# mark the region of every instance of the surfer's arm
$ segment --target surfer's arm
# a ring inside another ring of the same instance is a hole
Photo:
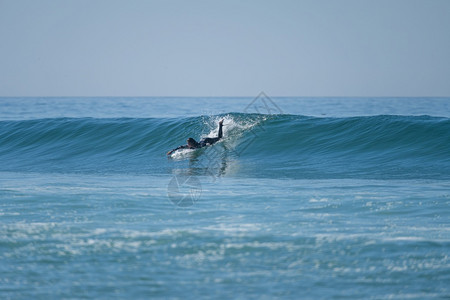
[[[187,145],[183,145],[181,146],[180,146],[172,150],[167,152],[167,155],[169,155],[173,153],[173,152],[177,150],[182,149],[188,148],[188,147]]]
[[[219,120],[219,126],[218,139],[221,139],[223,135],[222,126],[223,128],[223,120],[224,122],[223,118],[220,122]]]

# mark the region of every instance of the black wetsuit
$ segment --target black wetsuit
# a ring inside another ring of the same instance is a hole
[[[170,154],[177,150],[182,149],[196,149],[201,148],[206,146],[211,145],[215,143],[221,139],[223,135],[222,128],[223,124],[219,124],[219,128],[218,137],[212,138],[205,138],[201,140],[199,141],[201,142],[195,142],[195,146],[183,145],[176,148],[168,152],[170,153],[167,154]]]

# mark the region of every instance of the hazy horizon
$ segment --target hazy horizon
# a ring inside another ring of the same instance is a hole
[[[450,1],[441,0],[425,1],[354,1],[235,1],[219,2],[197,1],[63,1],[18,1],[0,0],[0,97],[185,97],[255,97],[262,91],[274,97],[450,97],[450,34]]]

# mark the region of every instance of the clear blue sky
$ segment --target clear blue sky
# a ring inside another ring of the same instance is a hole
[[[0,0],[0,96],[256,96],[261,90],[272,96],[450,96],[450,0],[377,0],[249,1],[241,0],[207,1],[165,0],[157,1],[67,0],[63,1],[35,0]]]

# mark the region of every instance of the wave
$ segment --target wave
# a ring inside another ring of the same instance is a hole
[[[240,176],[319,177],[420,178],[450,178],[450,157],[447,152],[450,147],[450,119],[425,116],[397,116],[385,115],[365,117],[335,118],[322,118],[294,115],[268,115],[231,113],[221,115],[184,118],[122,118],[106,119],[84,118],[60,118],[14,121],[0,121],[0,171],[91,172],[133,172],[168,173],[174,165],[179,166],[183,160],[192,160],[192,155],[174,157],[181,161],[169,162],[165,156],[166,152],[184,143],[188,137],[199,138],[217,135],[218,120],[225,117],[224,140],[193,157],[198,160],[217,150],[221,160],[237,163],[240,167],[234,174]]]

